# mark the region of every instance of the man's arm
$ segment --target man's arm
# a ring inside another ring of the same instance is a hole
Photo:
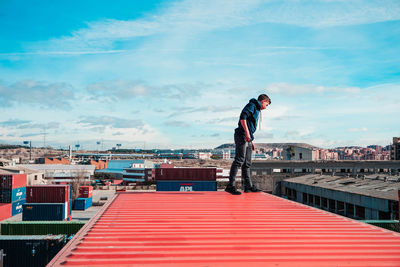
[[[255,147],[252,141],[251,140],[251,139],[247,125],[247,121],[243,119],[241,120],[240,121],[240,122],[242,126],[244,129],[245,133],[245,137],[247,142],[251,142],[252,146],[252,150],[255,150]]]
[[[251,139],[247,124],[247,121],[245,119],[241,119],[240,122],[245,132],[245,137],[247,142],[251,142]]]

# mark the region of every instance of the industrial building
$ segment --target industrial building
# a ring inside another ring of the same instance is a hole
[[[97,174],[108,174],[112,176],[111,178],[118,179],[122,179],[126,183],[132,183],[148,181],[154,180],[154,169],[155,165],[153,161],[142,159],[144,160],[112,160],[108,161],[108,164],[107,168],[94,171]]]
[[[281,182],[281,193],[289,199],[311,206],[339,214],[351,218],[362,220],[398,220],[399,216],[399,210],[398,191],[400,188],[400,176],[394,176],[372,175],[360,178],[336,176],[316,175],[308,175],[287,179]]]
[[[393,143],[391,147],[391,160],[400,160],[400,137],[393,137]]]
[[[21,174],[26,174],[27,176],[27,180],[26,184],[28,185],[45,184],[46,184],[46,182],[45,175],[43,170],[37,170],[31,169],[17,165],[18,166],[2,167],[1,166],[0,170],[2,173]]]
[[[313,148],[309,146],[290,145],[288,146],[284,146],[283,151],[283,159],[286,160],[309,160],[307,161],[315,160],[317,159],[316,154],[316,153]]]
[[[21,167],[45,173],[44,174],[44,178],[47,180],[54,180],[54,182],[70,182],[74,180],[79,178],[86,182],[90,182],[90,178],[94,175],[95,165],[81,165],[59,164],[23,164],[18,166]]]
[[[134,160],[129,168],[124,168],[123,177],[122,177],[124,182],[150,181],[155,179],[154,167],[155,166],[154,162],[147,160]]]

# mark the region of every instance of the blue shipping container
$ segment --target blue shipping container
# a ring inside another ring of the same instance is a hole
[[[77,210],[85,210],[90,207],[92,206],[92,197],[88,198],[77,198],[74,203],[74,209]]]
[[[26,201],[25,199],[23,200],[17,201],[12,203],[12,216],[22,213],[23,209],[23,205]]]
[[[156,190],[159,191],[217,191],[217,185],[216,181],[181,181],[159,180],[158,182],[157,180],[157,185]]]
[[[4,189],[0,190],[0,203],[11,203],[17,201],[26,199],[26,187],[20,187],[22,188],[8,189]]]
[[[28,204],[23,204],[23,210],[22,221],[58,221],[65,220],[68,215],[68,203],[30,203]]]

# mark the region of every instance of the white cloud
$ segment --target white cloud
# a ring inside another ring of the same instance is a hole
[[[31,80],[22,80],[9,85],[0,84],[0,104],[6,105],[21,104],[30,104],[48,108],[55,108],[66,109],[71,107],[71,103],[75,98],[74,89],[71,84],[59,82],[53,83]]]
[[[92,99],[101,100],[105,100],[109,102],[113,102],[117,100],[124,100],[139,97],[153,97],[157,96],[157,99],[168,98],[168,99],[183,100],[200,95],[204,88],[207,88],[209,85],[200,82],[194,83],[166,84],[160,86],[150,85],[143,81],[117,80],[110,80],[91,84],[87,86],[87,90]]]
[[[171,38],[172,43],[178,40],[182,42],[186,39],[192,39],[194,35],[208,31],[253,25],[263,23],[286,24],[295,25],[303,27],[326,27],[365,24],[386,21],[400,20],[400,4],[397,0],[379,1],[305,1],[272,1],[250,0],[245,1],[239,0],[211,0],[205,1],[187,0],[174,2],[154,14],[135,20],[119,20],[111,19],[86,23],[87,27],[72,32],[70,36],[51,40],[48,53],[58,53],[62,54],[75,53],[72,51],[82,51],[78,53],[90,53],[90,49],[101,52],[105,47],[111,47],[114,41],[118,40],[125,41],[140,37],[165,34],[176,37]],[[178,49],[172,46],[168,49]],[[45,44],[41,43],[40,48]],[[107,49],[106,51],[115,51]]]
[[[359,94],[361,91],[361,89],[357,87],[343,87],[345,88],[337,87],[327,87],[318,85],[306,84],[291,84],[281,82],[283,83],[279,83],[269,84],[265,89],[265,91],[275,94],[290,95],[316,94],[331,93],[337,93],[342,92],[352,94]]]
[[[368,128],[364,127],[362,128],[350,128],[349,127],[348,132],[364,132],[368,131]]]

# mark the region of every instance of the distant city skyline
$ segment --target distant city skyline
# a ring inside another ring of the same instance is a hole
[[[301,142],[324,148],[347,146],[390,145],[394,136],[400,136],[400,52],[400,1],[241,1],[237,0],[171,1],[46,1],[34,2],[5,0],[0,3],[0,143],[21,144],[28,139],[36,147],[46,144],[56,148],[79,144],[85,149],[97,150],[99,140],[109,147],[122,143],[122,148],[212,148],[224,143],[231,143],[241,109],[250,99],[264,92],[272,98],[272,104],[263,113],[262,127],[255,133],[256,143]]]

